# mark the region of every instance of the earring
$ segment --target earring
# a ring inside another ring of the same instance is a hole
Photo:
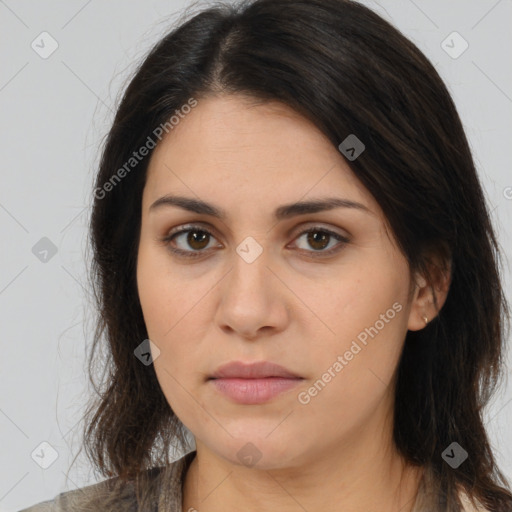
[[[428,323],[428,318],[427,316],[423,316],[423,320],[425,321],[425,325],[429,324]]]

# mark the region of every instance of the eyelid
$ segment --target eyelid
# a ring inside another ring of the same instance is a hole
[[[343,235],[330,228],[327,228],[317,223],[305,228],[299,229],[293,238],[293,243],[302,236],[310,232],[326,232],[331,238],[335,238],[338,242],[335,246],[328,250],[323,250],[315,251],[313,250],[299,249],[300,253],[305,254],[312,258],[327,258],[336,254],[346,245],[351,242],[351,237],[347,235]]]
[[[166,232],[166,234],[162,239],[158,239],[163,242],[167,242],[173,237],[188,231],[191,231],[195,229],[198,231],[203,231],[209,234],[214,235],[217,231],[213,225],[209,223],[205,222],[198,222],[196,223],[188,223],[180,225]],[[217,238],[216,234],[214,238]]]
[[[316,223],[312,221],[302,224],[289,232],[289,236],[293,236],[293,242],[302,236],[310,232],[324,232],[338,241],[336,246],[328,250],[313,251],[315,250],[298,249],[302,254],[306,253],[313,258],[320,257],[326,258],[338,252],[345,245],[351,242],[351,236],[347,234],[345,235],[337,232],[330,228],[322,226],[321,223]],[[204,232],[216,238],[216,230],[210,223],[202,222],[184,224],[172,229],[163,238],[158,239],[164,246],[169,246],[171,241],[176,237],[184,233],[195,230]],[[169,248],[170,252],[192,258],[199,257],[211,252],[212,248],[198,251],[177,249],[178,248]],[[312,224],[308,227],[304,227],[304,224]]]

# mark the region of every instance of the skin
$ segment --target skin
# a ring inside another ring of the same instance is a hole
[[[195,436],[197,452],[184,480],[183,511],[194,509],[201,512],[252,511],[411,511],[422,470],[408,466],[395,450],[392,440],[394,376],[407,331],[421,329],[436,315],[430,287],[422,276],[411,276],[406,259],[397,247],[379,205],[354,175],[343,156],[314,125],[281,103],[256,104],[239,95],[203,98],[157,146],[151,157],[142,203],[142,221],[137,266],[138,289],[148,335],[161,352],[153,362],[157,378],[171,408]],[[277,362],[304,378],[299,385],[261,405],[237,404],[218,392],[206,379],[221,365],[232,360]],[[299,392],[306,392],[350,347],[364,329],[375,324],[396,302],[402,307],[356,355],[306,404],[298,402]],[[339,208],[276,221],[271,214],[282,204],[333,196],[363,203],[369,211]],[[228,213],[224,220],[169,205],[149,211],[150,204],[168,193],[211,202]],[[172,229],[194,222],[212,234],[203,241],[187,243],[187,232],[166,245],[161,241]],[[303,231],[314,226],[350,238],[344,245],[332,237],[315,245]],[[263,252],[250,264],[235,249],[249,236],[256,240]],[[256,447],[261,458],[252,468],[240,461],[237,452],[249,442]],[[448,289],[448,279],[437,290],[438,306],[442,308]],[[203,254],[195,259],[172,254],[170,247]],[[339,251],[329,256],[310,256],[337,247]]]

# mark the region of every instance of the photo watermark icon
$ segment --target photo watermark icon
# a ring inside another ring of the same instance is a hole
[[[303,405],[309,404],[312,398],[318,395],[335,376],[362,350],[362,347],[353,339],[350,349],[344,352],[343,356],[339,355],[336,360],[322,375],[314,384],[305,391],[301,391],[297,396],[298,401]],[[373,326],[366,328],[357,335],[357,339],[362,345],[367,346],[368,335],[373,339],[385,326],[388,323],[403,309],[401,303],[395,302],[385,313],[380,315],[379,320],[376,321]]]

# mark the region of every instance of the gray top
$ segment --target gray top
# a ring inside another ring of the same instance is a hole
[[[194,449],[167,466],[153,468],[144,472],[147,481],[151,483],[148,503],[140,507],[136,494],[134,483],[130,482],[124,487],[120,486],[120,481],[117,476],[92,485],[61,493],[53,499],[33,505],[18,512],[98,512],[102,511],[115,512],[135,512],[144,510],[144,512],[182,512],[182,482],[187,469],[196,454]]]
[[[61,493],[52,500],[47,501],[36,504],[18,512],[96,512],[100,511],[121,512],[182,512],[182,485],[185,474],[196,453],[194,449],[165,467],[158,467],[145,471],[145,477],[150,484],[149,501],[141,505],[137,499],[135,489],[132,481],[123,487],[119,487],[119,478],[115,477],[92,485]],[[465,493],[460,492],[460,496],[464,509],[460,509],[436,504],[433,498],[439,496],[432,471],[426,468],[420,484],[414,507],[412,512],[489,512],[478,504],[477,508],[473,507]]]

